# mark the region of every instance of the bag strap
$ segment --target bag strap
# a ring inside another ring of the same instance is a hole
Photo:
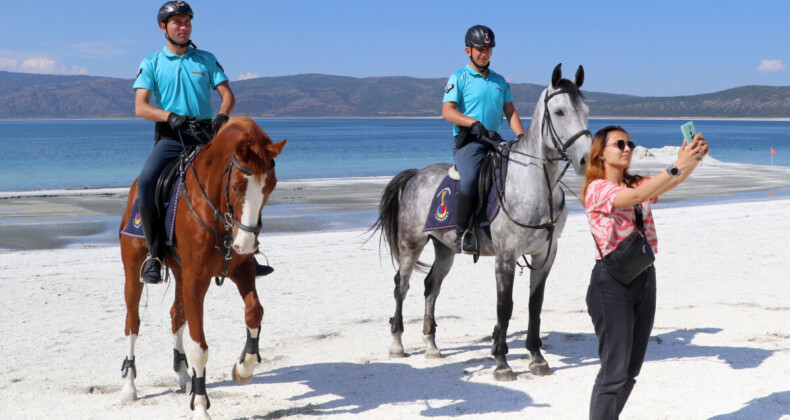
[[[643,223],[642,207],[641,203],[634,206],[636,229],[643,234],[642,235],[646,236]],[[601,249],[597,243],[597,240],[591,231],[591,237],[592,235],[596,246],[602,261],[604,257],[603,257]]]

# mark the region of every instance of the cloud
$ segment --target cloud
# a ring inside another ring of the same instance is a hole
[[[238,80],[245,80],[257,78],[260,76],[256,73],[247,72],[246,74],[241,74],[238,76]]]
[[[35,57],[24,60],[21,65],[22,69],[28,72],[33,73],[45,73],[50,74],[57,73],[59,69],[55,60],[46,57],[40,56],[39,57]],[[64,71],[60,71],[61,73]]]
[[[763,73],[770,73],[779,71],[783,70],[788,67],[780,61],[782,60],[770,59],[763,59],[759,66],[758,65],[757,71]]]
[[[14,69],[16,68],[18,64],[18,59],[0,57],[0,69],[5,68],[10,69]]]
[[[75,66],[72,66],[70,74],[73,75],[87,75],[88,73],[87,69],[85,67],[79,66],[73,65]]]
[[[81,66],[73,65],[69,69],[64,65],[60,63],[56,60],[45,56],[28,56],[28,58],[16,58],[0,57],[0,69],[11,71],[27,73],[48,74],[87,75],[88,73],[87,68]]]

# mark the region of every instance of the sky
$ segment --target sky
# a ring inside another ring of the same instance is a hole
[[[497,45],[493,54],[491,68],[512,83],[548,84],[553,67],[560,62],[569,78],[580,64],[585,68],[584,90],[645,96],[672,96],[708,93],[745,85],[790,85],[790,1],[669,0],[631,1],[492,1],[263,0],[188,1],[194,11],[192,40],[198,47],[215,53],[231,81],[260,77],[313,73],[358,77],[403,76],[444,79],[467,63],[463,41],[467,27],[484,23],[495,31]],[[143,58],[164,47],[164,38],[155,21],[162,0],[106,1],[82,0],[38,0],[33,2],[0,0],[0,70],[15,72],[102,76],[133,79]]]

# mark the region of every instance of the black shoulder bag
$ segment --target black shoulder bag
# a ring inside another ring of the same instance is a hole
[[[605,256],[603,256],[596,239],[595,243],[602,260],[609,274],[619,282],[626,285],[632,281],[654,263],[655,257],[647,239],[644,228],[642,214],[642,208],[641,204],[634,205],[636,224],[636,229],[622,241],[618,245],[613,251]]]

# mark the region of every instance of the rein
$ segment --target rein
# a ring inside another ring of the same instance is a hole
[[[553,190],[564,176],[571,163],[567,150],[583,135],[592,135],[589,129],[580,130],[563,143],[554,127],[548,107],[548,101],[555,96],[568,92],[563,89],[546,95],[544,101],[544,114],[541,131],[551,139],[555,149],[561,156],[550,158],[534,156],[520,151],[513,150],[511,144],[504,146],[485,136],[482,140],[495,147],[500,155],[505,156],[506,162],[510,160],[510,153],[526,156],[540,161],[548,189],[549,220],[543,224],[535,225],[530,225],[519,222],[512,217],[504,204],[505,195],[503,182],[501,191],[499,185],[495,182],[496,196],[500,207],[511,222],[520,227],[534,230],[545,229],[548,233],[549,248],[546,257],[541,265],[535,268],[528,262],[525,255],[521,255],[527,267],[531,270],[538,270],[543,268],[548,260],[553,240],[554,229],[557,222],[554,217],[553,198]],[[548,173],[548,163],[565,161],[566,163],[556,182],[552,183]],[[560,214],[565,206],[565,196],[561,189],[562,201],[559,211]],[[509,150],[506,156],[501,152],[505,149]],[[524,266],[516,262],[523,271]]]
[[[227,177],[224,189],[226,211],[221,213],[219,206],[215,206],[203,188],[193,164],[189,165],[199,189],[212,212],[215,228],[218,221],[221,221],[226,235],[221,236],[217,229],[212,228],[197,213],[185,185],[186,177],[183,176],[180,183],[183,188],[185,198],[190,210],[204,228],[215,236],[215,249],[223,258],[223,264],[220,277],[215,277],[215,281],[218,286],[222,285],[227,274],[228,266],[233,254],[232,241],[233,243],[232,227],[236,226],[244,231],[258,235],[262,228],[262,222],[259,215],[258,225],[253,227],[242,224],[234,216],[234,209],[230,202],[229,194],[232,171],[234,167],[246,175],[253,175],[252,171],[239,163],[234,153],[230,162],[223,172],[222,178]],[[267,171],[274,170],[274,159],[272,164]]]

